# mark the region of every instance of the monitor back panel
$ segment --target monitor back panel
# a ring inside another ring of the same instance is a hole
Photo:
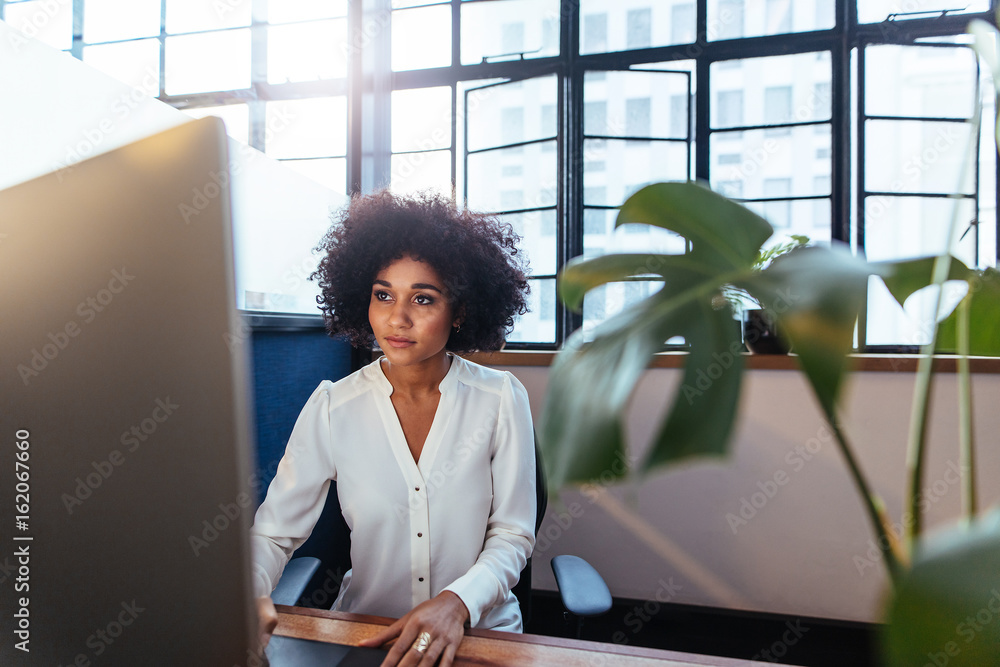
[[[4,613],[0,622],[0,663],[66,665],[240,665],[253,663],[247,652],[254,625],[249,589],[248,529],[254,504],[249,495],[247,377],[233,295],[232,241],[225,132],[217,118],[189,123],[0,193],[0,452],[0,590]]]

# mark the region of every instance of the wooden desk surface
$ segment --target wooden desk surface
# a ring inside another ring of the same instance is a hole
[[[734,667],[756,664],[749,661],[613,644],[582,641],[535,635],[469,629],[456,657],[455,666],[500,667],[543,665],[554,665],[576,667],[642,667],[685,666]],[[278,635],[355,645],[392,622],[389,618],[276,605],[279,622],[274,634]]]

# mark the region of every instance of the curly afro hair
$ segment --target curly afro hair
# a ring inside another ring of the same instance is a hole
[[[404,197],[383,190],[372,194],[354,196],[347,207],[335,216],[333,224],[316,249],[325,253],[311,279],[318,279],[321,293],[316,299],[323,313],[327,332],[332,336],[346,335],[355,347],[371,347],[375,340],[367,316],[375,275],[396,260],[407,255],[431,265],[441,277],[454,312],[463,316],[460,331],[453,330],[445,348],[454,352],[488,351],[502,348],[507,334],[512,330],[515,317],[527,312],[526,298],[528,286],[523,257],[516,245],[519,240],[512,227],[490,216],[458,209],[450,200],[431,194]]]

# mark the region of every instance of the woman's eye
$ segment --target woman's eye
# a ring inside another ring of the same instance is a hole
[[[434,302],[434,298],[424,295],[417,295],[414,300],[417,304],[422,305],[429,305]]]
[[[381,301],[385,301],[390,300],[390,296],[386,291],[377,290],[374,294],[376,300]]]

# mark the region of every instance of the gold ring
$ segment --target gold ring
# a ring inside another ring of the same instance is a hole
[[[420,633],[412,645],[411,648],[421,654],[425,652],[431,643],[431,634],[425,631]]]

